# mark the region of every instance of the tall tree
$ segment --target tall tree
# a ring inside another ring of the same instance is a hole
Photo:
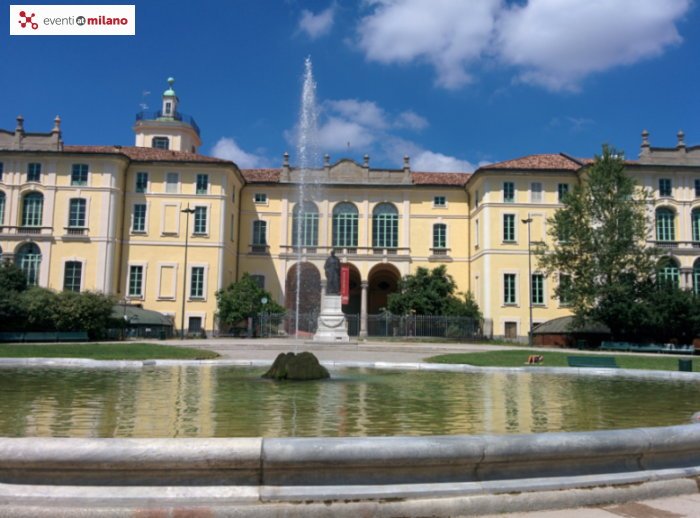
[[[219,323],[234,326],[249,316],[254,316],[264,311],[272,313],[284,313],[284,308],[272,300],[271,295],[257,284],[255,280],[246,272],[239,281],[231,284],[226,288],[216,293],[218,308]],[[264,297],[267,301],[266,305],[261,302]]]
[[[584,171],[582,180],[563,200],[563,206],[548,221],[548,233],[554,246],[541,245],[536,250],[540,267],[549,275],[557,272],[568,277],[572,282],[560,282],[556,290],[557,297],[564,295],[570,304],[579,325],[588,319],[596,319],[607,324],[615,335],[625,324],[605,308],[617,308],[631,297],[637,297],[642,290],[638,288],[649,283],[654,274],[657,251],[645,245],[649,234],[646,213],[649,196],[625,171],[624,157],[611,147],[603,146],[602,155],[596,156],[592,165]]]

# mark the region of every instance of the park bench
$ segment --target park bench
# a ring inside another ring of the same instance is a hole
[[[580,367],[603,368],[618,368],[615,357],[605,356],[567,356],[567,360],[569,367]]]

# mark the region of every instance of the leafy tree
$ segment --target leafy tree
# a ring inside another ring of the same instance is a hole
[[[13,263],[3,261],[0,265],[0,330],[11,331],[18,329],[26,319],[25,312],[18,295],[27,288],[27,282],[25,273]]]
[[[481,315],[478,306],[470,293],[464,296],[464,300],[455,295],[456,285],[452,277],[447,273],[445,265],[441,265],[431,270],[423,267],[417,268],[415,274],[405,276],[399,283],[398,291],[389,296],[387,308],[391,313],[403,315],[413,312],[419,315],[467,316],[480,319]]]
[[[273,300],[270,293],[261,288],[253,278],[246,272],[239,281],[231,284],[226,288],[216,293],[219,319],[221,324],[234,326],[248,317],[254,316],[264,311],[272,313],[283,313],[285,309]],[[267,304],[263,305],[261,300],[267,298]]]
[[[106,329],[111,326],[111,315],[115,302],[113,298],[104,294],[89,292],[78,293],[67,291],[58,294],[54,311],[55,326],[58,331],[87,331],[89,336],[96,339],[104,336]]]
[[[57,294],[51,290],[44,288],[34,286],[21,293],[19,297],[20,303],[24,310],[26,317],[25,325],[23,326],[24,330],[33,331],[56,331],[56,322],[55,313],[57,305]]]
[[[624,158],[612,148],[603,145],[602,153],[584,173],[587,178],[563,199],[563,206],[548,221],[548,233],[555,246],[540,245],[536,250],[540,266],[549,275],[555,272],[568,275],[571,280],[565,294],[575,315],[575,325],[580,325],[590,318],[603,322],[609,326],[614,335],[624,334],[631,325],[626,319],[638,320],[641,315],[624,317],[624,304],[637,299],[654,276],[656,250],[645,246],[648,232],[645,212],[648,196],[624,170]],[[557,286],[556,295],[562,297],[561,288]]]
[[[12,292],[20,292],[26,290],[27,286],[27,279],[24,271],[15,264],[8,261],[3,261],[0,265],[0,293],[11,291]]]

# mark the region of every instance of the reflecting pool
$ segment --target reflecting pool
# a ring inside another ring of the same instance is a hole
[[[700,382],[668,381],[520,373],[460,373],[350,369],[332,372],[332,380],[313,382],[277,382],[259,379],[264,369],[206,365],[202,366],[145,367],[140,369],[24,368],[0,368],[0,436],[83,437],[227,437],[356,436],[535,433],[553,431],[576,431],[684,424],[699,407]]]

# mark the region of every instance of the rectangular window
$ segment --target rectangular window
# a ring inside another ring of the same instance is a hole
[[[178,172],[170,172],[166,174],[166,193],[178,193],[179,176]]]
[[[139,265],[131,265],[129,271],[129,279],[128,296],[133,297],[141,297],[143,294],[143,266]]]
[[[207,207],[195,207],[194,218],[194,234],[207,234]]]
[[[167,137],[153,137],[152,142],[152,147],[158,149],[168,150],[169,148],[169,138]]]
[[[250,277],[256,284],[259,288],[264,289],[265,287],[265,276],[263,275],[259,275],[255,274],[257,275],[250,275]]]
[[[558,200],[560,203],[563,202],[564,197],[568,194],[569,190],[569,184],[564,183],[560,183],[559,185],[558,183]]]
[[[480,238],[480,230],[479,219],[475,220],[475,246],[477,247],[479,246]]]
[[[196,179],[196,194],[200,195],[204,195],[208,194],[208,174],[197,174]]]
[[[503,217],[503,242],[515,242],[515,215],[511,214],[505,214]]]
[[[88,164],[72,164],[71,181],[71,185],[76,186],[83,186],[87,185],[88,181]]]
[[[1,161],[0,163],[0,182],[2,182],[3,181],[4,165]],[[696,185],[698,185],[697,181],[696,180]]]
[[[531,203],[542,203],[542,183],[538,182],[531,182]]]
[[[255,193],[254,196],[254,202],[258,204],[262,204],[267,203],[267,197],[266,193]]]
[[[504,274],[503,283],[504,281],[504,305],[511,305],[516,304],[516,274]]]
[[[77,261],[69,261],[65,263],[64,276],[63,290],[66,291],[80,292],[81,286],[82,263]]]
[[[204,283],[205,267],[197,267],[192,267],[191,272],[190,294],[190,298],[204,298]]]
[[[267,245],[266,232],[267,226],[265,221],[255,221],[253,224],[253,246],[262,246]]]
[[[234,241],[235,239],[235,215],[231,213],[230,220],[230,241]]]
[[[664,197],[670,197],[672,194],[672,184],[671,179],[659,179],[659,196]]]
[[[188,318],[188,333],[200,333],[202,330],[202,317],[196,316],[192,316]]]
[[[135,204],[133,207],[133,211],[132,232],[146,232],[146,220],[147,208],[146,204]]]
[[[41,163],[29,163],[27,169],[27,182],[40,182],[41,172]]]
[[[479,192],[477,189],[475,192],[475,208],[478,208],[479,206]]]
[[[544,305],[544,278],[542,274],[532,274],[531,281],[532,285],[531,300],[532,304],[540,305]]]
[[[569,275],[561,274],[559,276],[559,299],[561,305],[566,305],[570,304],[571,299],[570,292],[572,287],[571,278]]]
[[[446,197],[444,196],[435,196],[433,206],[436,207],[442,208],[446,207]]]
[[[86,219],[86,200],[81,198],[71,199],[69,207],[69,215],[68,226],[71,227],[84,228]]]
[[[146,193],[148,186],[148,172],[137,172],[136,177],[135,193]]]
[[[697,198],[700,197],[700,179],[695,179],[694,184],[695,197]],[[2,168],[2,164],[0,164],[0,175],[1,177]]]
[[[515,191],[514,182],[504,182],[503,187],[503,203],[515,203]]]
[[[692,241],[696,243],[700,242],[700,209],[694,209],[691,213],[691,235]],[[0,212],[0,219],[2,216]]]
[[[435,224],[433,227],[433,249],[446,249],[446,234],[447,224]]]

